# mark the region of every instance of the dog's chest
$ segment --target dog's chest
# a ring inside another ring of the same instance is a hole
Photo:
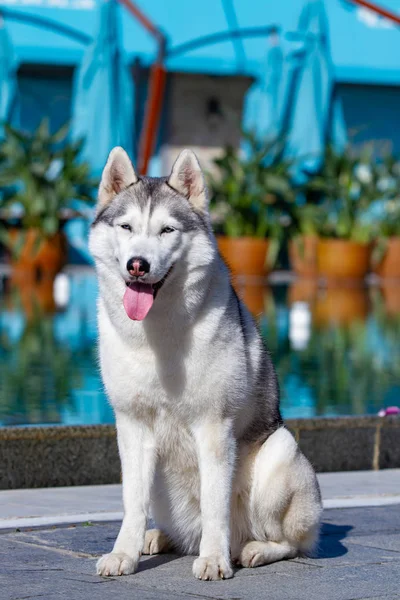
[[[157,372],[157,363],[155,355],[146,344],[137,344],[136,348],[129,347],[116,335],[107,331],[107,335],[100,335],[100,357],[102,377],[111,402],[116,409],[126,410],[128,406],[141,410],[146,408],[150,409],[152,405],[162,403],[164,395]]]
[[[200,338],[197,342],[193,334],[189,345],[185,336],[159,336],[156,340],[147,334],[138,335],[128,340],[122,338],[113,326],[100,321],[100,353],[102,377],[110,399],[116,410],[132,410],[137,416],[147,418],[146,411],[150,419],[161,409],[174,409],[176,414],[186,414],[189,405],[192,413],[200,408],[202,399],[215,397],[223,383],[220,374],[216,372],[213,350]],[[227,372],[227,361],[224,367]]]
[[[197,469],[197,455],[195,449],[195,442],[194,437],[187,422],[179,417],[174,411],[160,409],[153,422],[153,428],[156,446],[160,463],[164,470],[175,472],[185,472],[193,469]]]

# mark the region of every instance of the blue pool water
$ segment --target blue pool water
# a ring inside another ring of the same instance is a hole
[[[299,281],[291,285],[257,286],[240,287],[239,291],[257,318],[277,368],[281,386],[283,415],[288,418],[297,417],[374,414],[382,407],[400,404],[400,289],[395,287],[360,289],[355,288],[319,289],[312,283]],[[97,363],[96,336],[96,308],[97,286],[94,272],[90,269],[75,269],[61,275],[54,286],[44,283],[30,286],[28,282],[13,282],[5,277],[1,281],[0,318],[0,424],[4,426],[38,424],[87,424],[112,423],[114,418],[102,386]]]

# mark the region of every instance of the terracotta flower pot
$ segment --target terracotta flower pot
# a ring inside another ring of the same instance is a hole
[[[355,321],[363,321],[367,317],[369,308],[368,297],[367,291],[361,287],[327,287],[329,288],[319,290],[315,306],[314,318],[317,325],[324,326],[333,324],[345,325],[353,323]]]
[[[395,284],[387,281],[382,283],[381,287],[386,309],[388,315],[395,316],[400,315],[400,283],[396,282]]]
[[[295,273],[301,277],[316,277],[318,273],[317,260],[317,255],[318,237],[314,235],[306,235],[302,236],[299,236],[289,241],[289,245],[288,249],[291,266]]]
[[[346,240],[334,239],[319,239],[317,249],[318,269],[319,274],[329,279],[363,279],[369,270],[371,251],[371,245]]]
[[[25,231],[17,230],[10,230],[11,237],[15,240],[15,244],[18,244],[18,236],[24,235],[23,246],[18,250],[17,257],[11,256],[10,260],[13,270],[19,273],[23,273],[26,278],[49,277],[54,277],[63,267],[66,263],[67,245],[65,234],[63,232],[59,232],[48,238],[44,238],[39,241],[40,236],[37,230],[33,229],[29,229]]]
[[[387,240],[387,244],[385,253],[381,261],[374,270],[380,277],[385,278],[400,278],[400,237],[392,237]]]
[[[219,251],[222,257],[230,269],[233,275],[254,276],[262,277],[268,272],[267,259],[267,255],[269,244],[269,240],[249,237],[232,238],[218,235],[217,239]]]
[[[25,278],[23,272],[17,271],[12,273],[10,284],[11,291],[10,298],[10,308],[22,309],[28,321],[35,319],[38,315],[53,314],[56,312],[56,306],[53,289],[54,283],[54,279],[50,277],[45,277],[37,281],[30,278]]]
[[[299,278],[292,282],[289,289],[288,294],[288,302],[290,306],[297,302],[305,302],[311,305],[315,302],[316,297],[318,288],[318,280],[315,278],[305,277],[303,278]]]

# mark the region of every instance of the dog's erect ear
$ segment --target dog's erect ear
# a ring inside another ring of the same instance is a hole
[[[110,153],[106,164],[103,171],[98,194],[98,210],[105,208],[112,200],[116,195],[132,184],[137,182],[138,179],[132,164],[127,154],[123,148],[116,146]]]
[[[200,165],[196,156],[192,151],[186,149],[181,152],[173,166],[171,174],[169,178],[168,183],[171,187],[187,198],[195,211],[202,213],[206,211],[208,201],[207,196],[207,192],[203,175]]]

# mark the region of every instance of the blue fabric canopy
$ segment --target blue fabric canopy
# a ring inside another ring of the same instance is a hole
[[[15,125],[18,118],[19,99],[17,81],[17,71],[18,65],[10,38],[7,31],[4,20],[0,13],[0,138],[3,134],[3,122],[13,122]]]
[[[134,89],[132,77],[122,45],[122,37],[120,7],[115,0],[102,0],[98,10],[98,23],[94,41],[87,49],[74,80],[72,123],[72,136],[74,140],[85,139],[81,157],[90,164],[93,175],[99,177],[112,148],[117,145],[123,146],[130,156],[134,159]],[[88,224],[86,220],[76,220],[69,223],[66,230],[71,245],[87,263],[91,261],[86,242]]]
[[[273,139],[277,137],[282,127],[284,89],[286,79],[284,75],[284,58],[278,34],[274,32],[270,37],[270,47],[268,51],[266,61],[263,61],[265,66],[261,71],[259,76],[249,91],[246,97],[246,103],[244,113],[244,129],[247,131],[256,131],[258,135],[266,138]]]
[[[117,145],[122,145],[133,159],[134,135],[134,93],[132,75],[126,61],[121,38],[120,8],[115,0],[103,0],[100,5],[97,31],[92,44],[88,47],[74,81],[72,135],[74,139],[85,138],[82,157],[90,163],[94,175],[99,175],[112,148]]]
[[[95,39],[97,9],[102,0],[65,0],[58,2],[47,0],[11,0],[1,6],[15,48],[21,61],[48,64],[79,64],[85,48],[86,39]],[[326,4],[336,81],[400,85],[400,76],[398,54],[400,30],[394,24],[370,11],[345,0],[329,0]],[[186,0],[137,0],[137,4],[157,27],[164,31],[169,41],[169,48],[175,48],[197,38],[231,29],[236,25],[227,19],[222,0],[203,0],[197,3]],[[241,47],[241,56],[237,55],[235,40],[228,40],[191,50],[168,58],[167,63],[168,70],[229,74],[240,73],[257,76],[266,53],[266,36],[244,38]],[[296,29],[299,13],[307,0],[280,0],[276,2],[261,0],[230,0],[236,12],[236,21],[239,28],[244,28],[277,25],[283,37]],[[128,12],[124,9],[123,28],[124,47],[131,61],[138,56],[148,65],[154,61],[157,50],[154,40]],[[400,14],[400,0],[378,0],[388,9]]]
[[[330,142],[339,148],[346,142],[346,132],[339,100],[334,97],[333,65],[331,59],[329,43],[328,24],[323,0],[313,0],[304,6],[297,31],[293,36],[294,42],[298,42],[299,47],[290,54],[289,59],[293,64],[290,83],[288,86],[283,133],[286,137],[285,157],[296,160],[294,167],[294,178],[301,180],[305,172],[315,172],[320,166],[326,143]]]

